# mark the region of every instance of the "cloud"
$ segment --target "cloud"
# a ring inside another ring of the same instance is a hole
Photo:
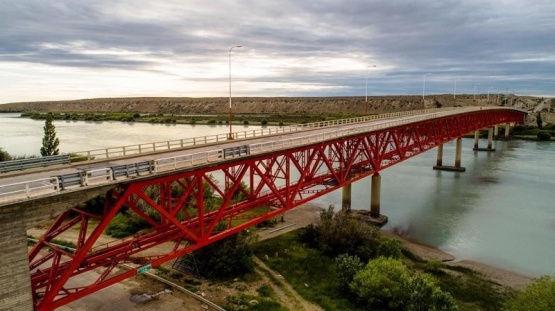
[[[455,79],[460,81],[461,92],[471,93],[478,82],[478,91],[484,93],[489,89],[505,90],[525,94],[555,95],[551,81],[555,60],[551,53],[555,48],[553,16],[555,5],[552,1],[480,1],[476,0],[416,1],[353,0],[348,2],[334,1],[257,1],[249,0],[227,1],[146,1],[116,0],[112,1],[30,0],[20,1],[0,0],[3,9],[0,13],[0,62],[6,70],[0,77],[1,102],[29,100],[117,96],[226,96],[229,48],[235,45],[244,46],[232,51],[234,81],[238,82],[237,95],[275,96],[279,95],[292,96],[363,95],[366,75],[373,94],[417,94],[421,92],[423,76],[427,73],[427,90],[431,93],[450,93]],[[35,88],[38,74],[44,75],[44,90]],[[95,84],[94,92],[84,90],[89,82]],[[99,75],[103,76],[103,81],[88,79]],[[141,84],[142,90],[132,86]]]

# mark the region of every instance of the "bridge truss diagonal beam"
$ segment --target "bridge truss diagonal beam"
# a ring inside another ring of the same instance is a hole
[[[523,114],[508,110],[494,110],[481,112],[470,112],[344,137],[279,151],[240,158],[214,165],[181,171],[149,179],[123,183],[106,195],[103,210],[95,214],[75,208],[60,215],[29,253],[34,302],[36,310],[51,310],[137,274],[140,267],[146,265],[154,267],[203,247],[351,183],[366,177],[470,132],[496,124],[523,121]],[[131,214],[144,229],[132,236],[102,244],[99,238],[109,225],[116,222],[119,213]],[[80,231],[74,249],[63,248],[52,241],[70,229]],[[95,281],[83,285],[81,275],[93,275]],[[117,266],[123,263],[135,264],[135,269],[121,269]]]

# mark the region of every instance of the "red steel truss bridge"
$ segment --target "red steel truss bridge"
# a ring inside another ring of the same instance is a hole
[[[25,280],[29,282],[33,309],[38,310],[51,310],[210,244],[366,177],[379,175],[380,171],[469,133],[501,124],[522,123],[526,115],[524,111],[508,108],[483,108],[473,107],[391,115],[373,120],[365,119],[311,127],[296,131],[232,140],[159,154],[142,155],[104,163],[89,163],[42,173],[29,173],[12,179],[0,178],[0,209],[16,208],[29,209],[41,215],[59,215],[28,253],[29,267]],[[117,214],[124,210],[147,222],[149,227],[134,236],[101,244],[99,238]],[[77,206],[100,192],[105,194],[105,204],[101,215],[89,213]],[[78,231],[74,249],[66,248],[52,242],[69,230]],[[119,269],[118,264],[133,264],[134,269]],[[17,192],[16,185],[26,185],[26,192]],[[21,224],[23,232],[36,223]],[[252,210],[258,208],[257,216],[251,218]],[[20,215],[32,216],[25,209]],[[260,215],[260,207],[268,207]],[[36,185],[31,182],[46,180]]]

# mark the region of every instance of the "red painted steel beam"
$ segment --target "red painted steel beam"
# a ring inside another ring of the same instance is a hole
[[[36,310],[51,310],[137,274],[137,268],[120,272],[116,267],[121,263],[149,264],[154,267],[200,248],[358,180],[475,130],[502,123],[523,121],[523,114],[512,110],[484,110],[423,121],[367,133],[362,133],[300,147],[259,155],[243,157],[236,160],[194,170],[124,184],[107,195],[104,212],[95,228],[89,233],[89,220],[98,217],[75,209],[61,214],[30,253],[31,279]],[[150,227],[129,238],[98,246],[98,239],[117,214],[124,210],[144,220]],[[75,226],[80,231],[74,252],[52,244],[52,240]],[[245,213],[261,206],[273,207],[265,213],[254,218],[244,217]],[[94,281],[82,285],[80,279],[83,275],[93,276]],[[233,225],[233,219],[247,221]],[[52,251],[44,252],[44,247],[49,247]]]

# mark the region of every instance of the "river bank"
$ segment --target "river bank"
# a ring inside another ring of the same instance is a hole
[[[457,261],[456,257],[444,251],[427,246],[416,241],[410,240],[403,237],[392,231],[382,230],[383,235],[400,241],[402,246],[423,259],[428,261],[433,260],[439,260],[451,266],[458,266],[468,268],[479,273],[486,278],[502,286],[516,290],[522,289],[532,282],[533,278],[528,276],[504,269],[486,264],[470,260],[465,260]]]
[[[517,290],[523,288],[532,282],[533,278],[525,275],[490,265],[470,260],[457,261],[456,257],[444,251],[430,247],[418,241],[404,237],[399,233],[392,230],[382,230],[381,231],[384,236],[398,240],[403,247],[425,260],[439,260],[449,265],[465,267],[474,270],[493,282],[508,288]],[[316,222],[319,217],[319,212],[323,210],[320,206],[313,204],[305,204],[289,211],[284,214],[284,222],[274,229],[269,229],[265,232],[261,232],[260,237],[261,240],[272,238],[284,233],[295,230]],[[275,230],[280,228],[285,228],[281,230]]]

